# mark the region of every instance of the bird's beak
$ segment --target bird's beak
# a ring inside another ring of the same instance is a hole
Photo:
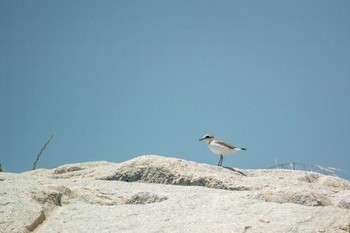
[[[198,140],[200,141],[205,140],[203,139],[205,138],[201,138],[201,139]]]

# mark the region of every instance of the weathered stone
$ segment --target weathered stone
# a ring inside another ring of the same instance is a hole
[[[158,202],[161,202],[168,199],[164,196],[161,196],[147,192],[141,192],[136,194],[131,197],[126,199],[121,202],[123,204],[146,204]]]
[[[348,209],[350,210],[350,193],[349,195],[340,200],[340,201],[337,206],[341,208]]]
[[[38,233],[77,232],[203,232],[305,232],[348,233],[350,226],[350,182],[336,177],[332,177],[310,172],[283,170],[241,170],[200,164],[179,159],[156,156],[143,156],[121,163],[95,162],[67,165],[51,170],[41,169],[20,174],[0,173],[0,232],[34,232]]]
[[[263,200],[267,202],[286,203],[291,203],[303,205],[308,206],[323,206],[332,205],[331,201],[328,198],[321,194],[307,191],[305,192],[297,192],[289,190],[282,190],[284,191],[270,192],[264,193],[264,195],[259,195],[258,194],[257,199]]]

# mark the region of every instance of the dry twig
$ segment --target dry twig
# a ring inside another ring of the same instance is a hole
[[[39,153],[40,154],[38,154],[33,166],[32,170],[35,170],[36,169],[36,165],[39,160],[41,155],[45,149],[48,144],[49,144],[52,139],[54,135],[51,135],[49,139],[48,140],[41,149]]]

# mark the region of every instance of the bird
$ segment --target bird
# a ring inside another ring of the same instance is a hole
[[[217,166],[222,166],[223,158],[223,156],[225,156],[233,153],[237,151],[243,151],[247,150],[246,148],[242,148],[233,146],[228,143],[214,138],[214,136],[210,134],[206,134],[198,141],[203,141],[207,142],[209,148],[212,153],[220,155],[220,158]]]

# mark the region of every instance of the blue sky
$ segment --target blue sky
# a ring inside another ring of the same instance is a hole
[[[297,162],[338,168],[350,172],[350,158],[347,147],[350,143],[350,5],[349,1],[176,1],[126,1],[0,1],[0,161],[7,172],[22,172],[31,169],[36,156],[51,134],[55,136],[38,162],[38,168],[49,168],[69,163],[105,160],[113,162],[122,162],[144,154],[156,154],[216,165],[219,158],[211,153],[203,142],[197,141],[203,134],[210,133],[237,146],[246,147],[247,151],[234,154],[224,159],[223,165],[239,168],[268,168],[277,163]],[[342,177],[350,179],[350,173],[338,173]]]

